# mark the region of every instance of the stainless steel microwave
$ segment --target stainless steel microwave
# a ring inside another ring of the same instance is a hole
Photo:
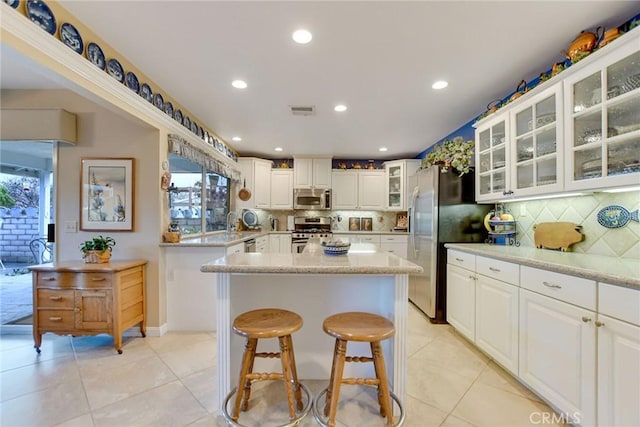
[[[294,209],[323,210],[331,210],[331,189],[294,189]]]

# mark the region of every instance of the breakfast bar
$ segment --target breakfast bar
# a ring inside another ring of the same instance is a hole
[[[217,345],[218,408],[222,406],[225,397],[230,390],[239,368],[244,340],[232,332],[233,318],[244,312],[260,308],[277,307],[298,313],[303,319],[303,328],[293,336],[299,379],[329,380],[334,341],[322,331],[322,321],[332,314],[347,311],[360,311],[374,313],[388,318],[395,326],[395,337],[383,343],[384,356],[387,361],[387,374],[394,392],[401,400],[405,400],[406,378],[406,353],[408,274],[421,272],[422,268],[391,253],[377,250],[373,245],[353,244],[346,255],[331,256],[314,250],[299,254],[265,253],[238,253],[219,258],[201,266],[201,272],[216,273]],[[365,365],[345,367],[345,374],[356,376],[371,376],[374,370]],[[368,346],[363,343],[352,343],[346,353],[367,354]],[[267,343],[274,346],[262,351],[276,351],[277,342]],[[279,362],[270,360],[270,368],[277,367]]]

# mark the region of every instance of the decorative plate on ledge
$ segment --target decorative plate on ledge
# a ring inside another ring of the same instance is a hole
[[[125,76],[125,82],[127,87],[133,91],[138,94],[140,91],[140,87],[139,82],[137,77],[133,72],[129,71],[128,71]]]
[[[166,102],[165,103],[164,110],[166,114],[172,118],[173,118],[174,113],[174,109],[172,103],[168,101]]]
[[[153,93],[151,87],[146,83],[141,84],[140,95],[141,96],[147,101],[151,103],[153,102]]]
[[[153,97],[153,102],[154,106],[162,111],[164,111],[164,101],[163,96],[159,93],[155,93]]]
[[[107,68],[108,74],[114,78],[121,83],[124,83],[124,74],[125,76],[124,70],[122,66],[118,60],[114,58],[110,58],[107,64]]]
[[[79,54],[82,54],[84,49],[84,44],[82,38],[79,33],[77,29],[71,24],[66,22],[61,25],[60,30],[60,38],[63,42],[67,46]]]
[[[86,54],[88,60],[102,70],[105,70],[106,66],[106,62],[104,54],[102,50],[99,45],[93,42],[91,42],[87,45]]]
[[[55,34],[57,27],[55,18],[52,12],[45,2],[40,0],[32,0],[26,2],[26,10],[28,17],[51,35]]]

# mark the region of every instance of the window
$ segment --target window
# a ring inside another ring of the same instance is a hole
[[[226,221],[229,210],[229,194],[230,180],[226,177],[206,170],[201,166],[189,160],[174,154],[170,154],[169,158],[171,177],[171,185],[169,193],[169,205],[171,221],[179,225],[183,235],[190,234],[196,234],[226,229]]]

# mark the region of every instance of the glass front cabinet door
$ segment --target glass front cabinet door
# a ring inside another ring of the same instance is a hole
[[[564,88],[567,99],[565,110],[568,124],[565,132],[567,164],[565,189],[573,190],[606,188],[640,184],[640,54],[637,37],[631,40],[566,79]]]
[[[562,84],[558,83],[536,95],[526,102],[511,111],[511,129],[512,135],[509,139],[511,147],[508,167],[511,178],[508,190],[512,196],[518,197],[537,194],[546,194],[561,191],[563,182],[562,153],[561,147],[562,137]]]
[[[401,160],[385,162],[384,166],[386,171],[386,189],[387,199],[385,209],[395,211],[403,211],[407,210],[406,201],[406,184],[408,176],[415,174],[420,166],[422,160],[410,159],[408,160]]]
[[[508,155],[508,114],[502,114],[494,113],[496,117],[479,126],[476,130],[476,201],[491,201],[505,198],[510,194],[508,188],[509,183],[506,162]]]

